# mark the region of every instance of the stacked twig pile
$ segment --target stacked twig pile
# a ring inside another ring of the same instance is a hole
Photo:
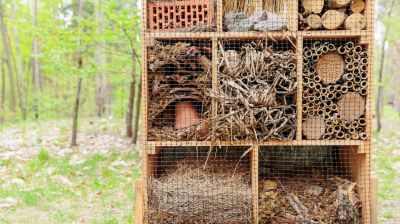
[[[203,140],[209,138],[209,133],[208,129],[211,125],[209,123],[210,100],[207,94],[211,86],[211,60],[211,47],[206,43],[197,45],[187,42],[167,43],[155,42],[148,50],[148,84],[149,86],[148,103],[149,140]],[[175,103],[183,101],[189,102],[197,106],[197,111],[200,116],[200,122],[196,125],[180,129],[174,129],[175,109]]]
[[[218,102],[217,110],[218,116],[216,120],[216,138],[222,140],[247,140],[262,141],[270,139],[286,140],[293,139],[295,135],[296,125],[296,105],[295,96],[297,87],[296,74],[296,58],[295,54],[292,50],[278,51],[262,42],[245,43],[240,49],[231,50],[225,49],[223,43],[219,41],[218,62],[218,74],[219,84],[217,92],[212,92],[211,96]]]
[[[240,224],[251,223],[252,219],[252,197],[249,172],[236,161],[228,160],[208,160],[186,159],[177,163],[177,166],[171,170],[167,170],[165,175],[159,178],[151,178],[148,183],[149,193],[149,223],[157,224],[165,223],[188,224],[223,224],[227,223]]]
[[[361,203],[358,191],[359,191],[357,184],[348,180],[337,177],[328,179],[322,179],[319,177],[312,178],[290,179],[281,179],[277,178],[260,181],[259,206],[259,213],[260,223],[303,223],[312,224],[335,223],[348,223],[346,224],[360,223],[361,217]]]
[[[315,29],[322,29],[322,28],[330,30],[339,29],[342,27],[348,30],[363,30],[366,26],[366,19],[363,13],[366,5],[364,0],[301,0],[302,6],[300,9],[299,18],[300,27],[304,30]]]
[[[367,79],[368,57],[365,51],[361,45],[357,45],[352,41],[339,45],[327,42],[323,43],[317,41],[308,47],[304,47],[303,90],[303,134],[308,139],[358,139],[365,140],[367,137],[365,130],[366,121],[364,117],[366,104],[365,99],[367,92]]]

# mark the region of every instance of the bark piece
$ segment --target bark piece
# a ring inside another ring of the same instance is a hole
[[[345,21],[344,25],[345,29],[350,30],[361,30],[365,28],[366,24],[366,20],[364,16],[360,13],[354,13],[348,17],[347,18]]]
[[[359,93],[354,92],[351,92],[347,93],[339,100],[338,105],[338,112],[340,115],[342,119],[349,121],[353,121],[361,117],[365,112],[366,103],[365,98],[360,95]]]
[[[308,25],[310,29],[318,29],[322,27],[322,20],[320,16],[315,14],[310,14],[306,19]]]
[[[328,84],[336,83],[342,76],[344,72],[344,68],[345,64],[343,58],[337,53],[329,53],[321,56],[317,63],[317,72],[323,83]]]
[[[305,8],[306,13],[313,13],[317,14],[321,13],[324,6],[324,0],[304,0],[302,1],[303,5],[304,10]]]
[[[365,4],[364,0],[355,0],[350,6],[350,10],[354,13],[361,13],[365,8]]]
[[[325,132],[325,125],[323,117],[315,116],[314,117],[310,117],[305,121],[304,121],[302,126],[303,132],[304,136],[305,135],[308,140],[312,140],[321,139],[322,136]]]
[[[322,17],[322,23],[323,27],[330,30],[337,29],[342,25],[345,19],[345,14],[336,10],[329,10],[325,12]]]
[[[342,8],[350,4],[351,2],[351,0],[329,0],[328,3],[328,7],[332,9]]]

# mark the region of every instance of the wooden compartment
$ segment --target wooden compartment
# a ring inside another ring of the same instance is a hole
[[[373,15],[373,0],[327,0],[329,1],[321,0],[299,0],[298,8],[299,16],[299,30],[349,30],[353,31],[366,30],[366,29],[371,30],[372,28],[371,16]]]
[[[269,0],[271,1],[257,0],[250,1],[242,0],[223,0],[222,5],[223,3],[222,10],[223,30],[229,32],[262,32],[284,30],[297,31],[297,21],[296,17],[297,11],[297,0]]]
[[[322,146],[309,146],[287,147],[260,147],[258,158],[259,164],[258,195],[258,217],[259,223],[287,223],[296,222],[319,223],[370,223],[370,202],[368,196],[370,187],[369,158],[369,154],[359,153],[358,147]]]
[[[154,155],[148,155],[146,167],[147,185],[146,190],[147,209],[145,214],[149,223],[214,223],[219,224],[228,223],[252,223],[253,215],[252,172],[252,152],[248,151],[249,147],[160,147]]]
[[[168,1],[149,0],[147,9],[148,17],[148,29],[151,31],[176,31],[199,32],[214,31],[216,30],[214,10],[215,5],[214,0],[190,0]]]
[[[160,41],[154,41],[152,45],[147,47],[147,72],[148,76],[147,81],[148,117],[148,140],[157,141],[178,141],[203,140],[210,139],[211,119],[211,100],[208,93],[211,89],[211,65],[212,55],[211,42],[206,40],[199,41],[183,40],[162,40]]]
[[[334,39],[305,39],[303,43],[303,61],[302,116],[303,120],[302,127],[303,138],[311,140],[337,140],[341,139],[348,140],[368,140],[367,129],[368,121],[366,117],[367,112],[367,108],[369,81],[369,65],[370,61],[368,53],[368,46],[360,43],[358,39],[352,38],[336,38]]]
[[[217,87],[213,92],[213,97],[216,101],[216,123],[215,138],[222,141],[248,141],[261,142],[269,140],[293,140],[296,136],[296,128],[297,108],[296,104],[297,84],[297,59],[294,45],[292,41],[277,41],[265,39],[222,39],[218,40],[218,52]]]

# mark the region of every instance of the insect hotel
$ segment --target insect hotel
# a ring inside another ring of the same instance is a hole
[[[142,69],[143,81],[142,138],[143,178],[136,183],[135,223],[173,224],[307,223],[311,224],[334,223],[376,223],[376,181],[371,179],[371,116],[374,0],[143,0]]]

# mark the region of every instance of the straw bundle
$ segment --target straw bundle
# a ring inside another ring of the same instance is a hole
[[[200,161],[193,159],[187,159],[178,163],[175,169],[167,171],[166,175],[158,179],[150,179],[148,184],[149,190],[149,223],[157,224],[160,223],[194,223],[199,224],[204,223],[213,223],[217,224],[221,223],[251,223],[252,217],[252,201],[250,179],[248,174],[234,162],[220,161],[208,161],[206,165],[204,160]]]

